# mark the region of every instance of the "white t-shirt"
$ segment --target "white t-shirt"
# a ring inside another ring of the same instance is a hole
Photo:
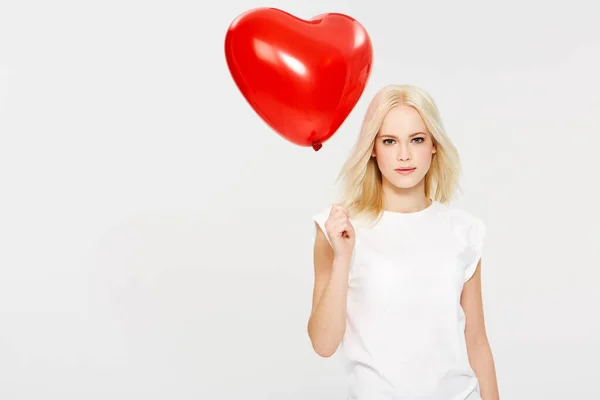
[[[346,332],[341,344],[348,377],[348,398],[355,400],[480,400],[479,383],[469,363],[464,335],[465,316],[459,301],[463,285],[473,274],[481,256],[485,227],[481,220],[461,209],[433,201],[427,209],[412,213],[385,212],[378,224],[370,227],[351,219],[357,236],[349,279]],[[330,207],[313,217],[326,235],[325,223],[330,211]]]

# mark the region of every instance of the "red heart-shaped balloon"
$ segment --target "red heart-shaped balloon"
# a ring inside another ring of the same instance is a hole
[[[281,10],[273,8],[256,8],[240,15],[229,26],[225,40],[225,52],[227,64],[234,81],[241,93],[259,116],[277,133],[292,143],[302,146],[311,146],[316,150],[337,131],[352,110],[363,93],[371,72],[373,52],[370,37],[362,25],[352,17],[339,13],[327,13],[308,20],[301,19]]]

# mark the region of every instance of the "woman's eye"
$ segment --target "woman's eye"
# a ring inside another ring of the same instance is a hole
[[[419,137],[417,138],[412,139],[415,140],[419,141],[416,143],[421,143],[425,140],[424,139],[423,137]]]
[[[383,142],[385,144],[393,144],[390,142],[393,142],[393,139],[384,139]]]

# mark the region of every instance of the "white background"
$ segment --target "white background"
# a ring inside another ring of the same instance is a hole
[[[488,331],[496,362],[501,397],[506,400],[600,398],[599,250],[600,230],[599,192],[600,27],[592,3],[527,1],[478,2],[416,1],[279,1],[266,4],[240,0],[208,4],[198,1],[2,1],[0,9],[0,399],[6,399],[344,399],[345,387],[340,355],[324,360],[313,353],[306,331],[312,292],[312,216],[331,202],[334,180],[356,136],[367,103],[378,88],[390,83],[413,83],[432,93],[464,163],[462,194],[456,203],[484,220],[488,229],[483,267],[484,297]],[[223,42],[227,26],[241,12],[262,5],[274,6],[304,18],[331,11],[349,14],[366,26],[375,47],[375,64],[367,90],[346,122],[319,152],[286,143],[260,120],[236,89],[225,64]]]

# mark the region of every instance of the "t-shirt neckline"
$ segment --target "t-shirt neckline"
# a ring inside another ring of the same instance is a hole
[[[421,210],[412,212],[401,212],[395,211],[383,210],[383,214],[391,218],[405,218],[403,219],[421,217],[430,214],[437,206],[439,201],[430,198],[431,204],[427,207]]]

